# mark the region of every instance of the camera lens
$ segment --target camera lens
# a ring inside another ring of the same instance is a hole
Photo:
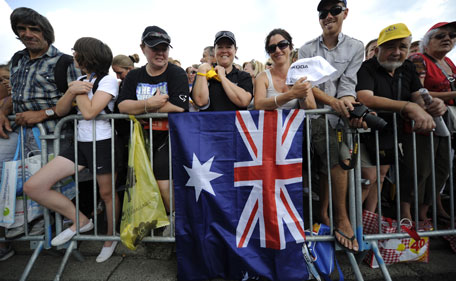
[[[366,122],[369,128],[375,129],[376,130],[380,130],[384,128],[387,124],[387,122],[383,119],[377,116],[370,114],[366,114],[363,118]]]

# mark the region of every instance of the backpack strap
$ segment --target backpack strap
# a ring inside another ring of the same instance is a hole
[[[99,82],[107,75],[106,73],[97,77],[95,81],[94,82],[92,89],[92,93],[95,94],[99,85]],[[105,108],[104,109],[104,110],[107,114],[111,114],[112,112],[108,106],[107,104]],[[82,81],[87,78],[87,74],[79,79],[79,81]]]
[[[54,74],[55,82],[59,91],[62,93],[66,92],[68,88],[68,76],[67,74],[69,65],[74,62],[73,61],[73,57],[69,55],[65,54],[62,54],[56,63],[56,64],[54,68]]]
[[[23,56],[23,55],[22,51],[18,51],[20,52],[16,52],[11,59],[10,65],[11,63],[11,68],[13,68],[17,66],[19,61]]]
[[[105,74],[107,73],[103,74],[97,77],[93,85],[92,91],[94,95],[97,90],[99,83],[107,74]],[[111,114],[112,112],[108,106],[107,104],[106,107],[105,106],[104,110],[106,114]]]

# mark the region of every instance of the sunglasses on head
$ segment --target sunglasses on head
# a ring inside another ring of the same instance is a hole
[[[154,31],[150,32],[149,32],[143,36],[142,37],[142,41],[144,41],[146,39],[151,38],[151,39],[155,37],[157,38],[161,38],[166,40],[166,41],[170,42],[170,37],[166,34],[158,32],[152,32]]]
[[[342,7],[342,6],[337,5],[335,6],[334,6],[328,10],[324,9],[324,10],[319,11],[319,18],[321,19],[325,19],[328,15],[330,12],[332,16],[336,16],[340,14],[342,11],[346,10],[346,7]]]
[[[217,33],[215,37],[218,38],[223,36],[225,37],[234,38],[234,34],[232,32],[228,31],[221,31]]]
[[[279,47],[280,50],[283,50],[287,48],[290,44],[287,40],[282,40],[277,44],[273,44],[268,46],[267,49],[267,53],[270,54],[274,53],[275,52],[277,47]]]
[[[441,33],[434,36],[433,38],[440,40],[444,39],[447,35],[452,39],[456,38],[456,32],[451,32],[447,33]]]

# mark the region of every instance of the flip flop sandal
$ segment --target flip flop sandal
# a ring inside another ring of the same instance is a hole
[[[353,245],[353,241],[357,238],[356,237],[354,234],[352,237],[348,237],[345,233],[338,229],[335,229],[334,232],[336,232],[346,239],[352,242],[352,246]],[[353,249],[351,249],[342,244],[337,238],[336,236],[335,239],[335,243],[339,245],[341,248],[355,254],[360,252]]]

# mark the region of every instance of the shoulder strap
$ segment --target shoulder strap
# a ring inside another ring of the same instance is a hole
[[[16,52],[11,59],[11,66],[12,68],[18,65],[19,60],[21,59],[23,55],[22,52]]]
[[[95,92],[96,92],[100,81],[106,76],[107,76],[107,74],[103,74],[99,76],[98,76],[95,81],[93,85],[92,90],[93,94],[95,94]],[[108,106],[107,104],[106,107],[105,106],[104,110],[106,114],[111,114],[112,112]]]
[[[62,54],[58,60],[54,68],[54,74],[55,82],[59,91],[62,93],[66,92],[68,88],[67,74],[69,65],[73,62],[73,57],[69,55],[66,54]]]
[[[451,89],[452,91],[456,91],[455,80],[455,78],[447,74],[447,73],[443,68],[434,58],[430,56],[426,53],[425,52],[426,57],[427,57],[441,70],[442,74],[446,77],[450,84]]]

